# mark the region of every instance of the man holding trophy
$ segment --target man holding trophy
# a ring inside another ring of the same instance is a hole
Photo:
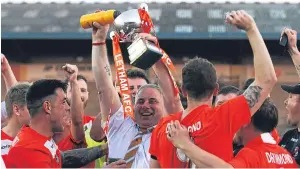
[[[114,21],[115,32],[110,34],[113,40],[114,58],[116,72],[120,87],[121,101],[113,83],[107,55],[106,43],[106,38],[109,27],[108,24],[102,25],[98,22],[93,22],[92,47],[92,66],[100,101],[101,112],[104,116],[109,116],[107,137],[109,148],[108,159],[108,163],[117,161],[120,167],[126,164],[126,168],[149,168],[150,158],[149,149],[152,132],[158,122],[167,112],[172,113],[182,111],[182,107],[176,86],[169,70],[169,66],[170,60],[158,46],[157,39],[150,34],[153,30],[153,24],[147,12],[146,8],[135,9],[127,11],[117,16]],[[153,68],[159,80],[159,87],[153,84],[146,84],[140,88],[135,97],[135,103],[132,103],[128,81],[126,73],[125,66],[119,44],[121,42],[127,42],[132,43],[128,48],[129,57],[133,66],[144,69]]]

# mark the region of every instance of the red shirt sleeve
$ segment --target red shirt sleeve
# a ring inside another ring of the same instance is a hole
[[[237,155],[236,157],[229,162],[233,167],[234,168],[258,168],[261,160],[259,158],[258,154],[252,150],[247,148],[243,148]]]
[[[50,168],[54,167],[51,165],[51,160],[49,157],[49,155],[41,151],[36,150],[32,149],[22,148],[17,147],[19,148],[12,148],[9,153],[7,161],[8,161],[7,166],[7,168]]]
[[[229,131],[232,136],[244,125],[249,123],[251,120],[251,114],[249,106],[247,101],[243,95],[242,95],[228,101],[221,105],[216,107],[217,110],[215,111],[219,111],[218,116],[220,116],[220,123],[221,123],[226,127],[227,127],[229,123]]]

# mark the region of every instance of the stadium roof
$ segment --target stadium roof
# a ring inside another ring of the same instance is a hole
[[[160,39],[210,39],[215,38],[228,39],[237,38],[246,39],[245,33],[229,25],[224,23],[224,14],[229,11],[243,9],[253,16],[257,24],[265,39],[278,39],[283,28],[290,27],[296,29],[300,29],[300,3],[296,4],[287,4],[265,3],[261,4],[255,3],[248,4],[242,3],[152,3],[148,2],[150,16],[151,16]],[[118,3],[114,2],[108,3],[101,2],[93,3],[87,3],[95,0],[86,0],[82,4],[74,3],[51,3],[44,4],[44,2],[56,1],[54,0],[43,0],[43,3],[2,3],[9,0],[2,0],[1,13],[1,33],[2,39],[37,39],[65,39],[89,39],[91,35],[90,30],[81,28],[79,23],[79,19],[82,15],[93,12],[98,9],[106,10],[111,9],[116,9],[122,12],[137,7],[141,3],[132,3],[133,0],[129,3]],[[237,0],[231,0],[231,2],[237,2]],[[67,2],[62,0],[58,2]],[[279,0],[282,2],[285,0]],[[162,2],[161,0],[156,1]]]
[[[300,3],[300,0],[147,0],[147,3],[281,3]],[[1,3],[49,3],[128,3],[129,1],[127,0],[1,0]],[[142,3],[146,1],[144,0],[130,0],[130,4],[131,3]]]

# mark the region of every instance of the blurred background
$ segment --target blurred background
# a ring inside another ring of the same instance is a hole
[[[215,0],[209,1],[205,0],[178,2],[173,0],[167,1],[157,0],[147,2],[150,14],[154,22],[156,31],[162,48],[168,53],[176,65],[177,71],[174,76],[177,81],[181,82],[181,70],[185,62],[192,58],[197,56],[206,58],[215,64],[220,84],[241,87],[246,79],[254,76],[252,52],[245,33],[224,23],[224,14],[232,10],[243,9],[253,16],[265,40],[275,66],[279,81],[271,94],[280,111],[280,120],[278,128],[281,135],[289,127],[286,123],[286,112],[283,102],[288,96],[280,88],[280,84],[294,84],[300,81],[290,57],[279,44],[280,33],[284,27],[290,27],[300,32],[300,0],[278,1],[257,0],[257,2],[232,0],[222,1]],[[97,92],[91,70],[91,29],[85,30],[80,27],[79,22],[80,16],[99,9],[103,10],[114,9],[121,11],[139,7],[140,2],[136,1],[127,2],[123,0],[98,1],[92,0],[81,1],[75,0],[65,1],[61,0],[1,0],[1,48],[11,65],[18,81],[32,81],[42,78],[63,78],[60,68],[64,63],[70,63],[78,65],[80,73],[88,78],[89,100],[86,114],[95,115],[99,113],[98,101],[96,96]],[[113,64],[111,39],[108,39],[107,43],[111,64]],[[2,79],[1,97],[3,101],[6,91],[5,86]],[[125,58],[128,64],[128,54],[123,43],[122,47]],[[152,80],[154,80],[152,71],[148,69],[147,73]]]

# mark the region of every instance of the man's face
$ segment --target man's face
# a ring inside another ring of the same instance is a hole
[[[51,110],[50,119],[52,126],[52,131],[55,132],[63,132],[64,130],[64,125],[63,127],[64,121],[64,119],[67,114],[67,111],[70,110],[70,106],[67,104],[66,99],[66,95],[62,89],[61,88],[57,88],[59,89],[56,89],[56,94],[51,104]]]
[[[229,100],[238,96],[238,95],[234,93],[230,93],[225,95],[222,94],[218,95],[216,99],[216,106],[220,105]]]
[[[136,101],[134,107],[134,113],[137,124],[142,128],[148,128],[157,125],[157,124],[162,116],[164,107],[163,101],[163,97],[160,92],[156,89],[152,88],[146,88],[139,92],[137,96]]]
[[[142,78],[128,78],[128,81],[130,88],[131,95],[133,100],[135,100],[135,99],[138,89],[142,86],[147,84],[146,80]]]
[[[89,96],[87,83],[83,80],[81,79],[79,80],[78,81],[78,85],[80,89],[81,95],[81,99],[84,105],[84,109],[87,105],[88,100]],[[70,103],[71,103],[71,86],[69,82],[67,93],[67,98]]]
[[[300,95],[298,94],[289,94],[289,96],[284,102],[285,105],[287,110],[287,120],[289,124],[293,126],[297,126],[299,124],[300,120]]]

